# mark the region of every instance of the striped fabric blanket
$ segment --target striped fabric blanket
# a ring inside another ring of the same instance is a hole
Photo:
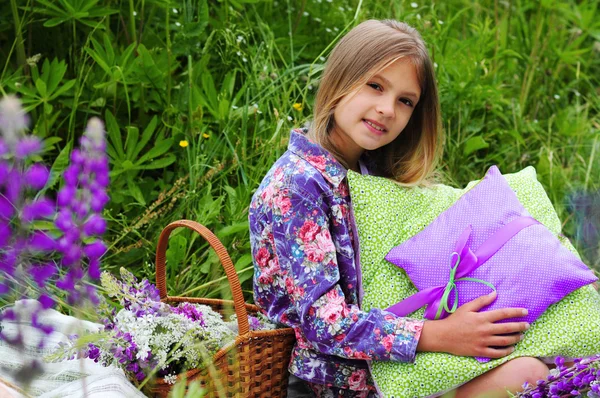
[[[11,308],[19,314],[19,320],[10,322],[5,320],[1,322],[2,331],[11,337],[19,329],[24,337],[24,349],[16,349],[0,339],[0,396],[19,398],[27,397],[62,398],[88,397],[92,398],[109,397],[119,398],[145,397],[136,387],[129,382],[122,370],[115,367],[104,367],[88,359],[77,359],[43,364],[41,372],[25,390],[13,377],[16,370],[21,369],[24,363],[30,363],[33,358],[42,361],[45,356],[56,350],[60,343],[66,343],[70,335],[82,335],[84,330],[97,331],[102,325],[80,320],[74,317],[64,315],[54,310],[43,311],[39,318],[41,323],[51,325],[55,331],[45,338],[44,348],[37,347],[41,337],[41,332],[31,326],[30,314],[39,304],[34,300],[22,300],[15,303]]]

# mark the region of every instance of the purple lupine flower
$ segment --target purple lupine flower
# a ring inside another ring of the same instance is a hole
[[[80,286],[80,281],[85,277],[84,264],[89,263],[89,276],[97,280],[100,274],[99,258],[106,249],[99,237],[106,231],[106,224],[100,214],[108,199],[106,188],[109,181],[102,122],[92,119],[80,143],[80,148],[73,151],[73,162],[64,173],[65,186],[59,194],[56,203],[46,197],[34,197],[48,183],[49,169],[31,157],[42,149],[40,138],[24,135],[28,120],[17,98],[8,96],[0,101],[0,203],[0,296],[12,295],[9,300],[21,298],[30,292],[20,288],[27,285],[26,281],[33,281],[39,290],[39,306],[31,315],[31,325],[47,335],[53,330],[41,321],[41,311],[54,307],[54,301],[47,288],[50,284],[64,290],[70,303],[78,303],[82,295],[94,304],[99,303],[93,285]],[[59,232],[58,236],[36,228],[35,220],[55,218],[58,211],[55,222]],[[22,346],[23,340],[21,335],[10,338],[0,332],[0,338],[17,348]],[[16,314],[10,310],[5,310],[0,315],[0,320],[15,320]],[[60,262],[56,264],[54,252],[61,255]],[[59,265],[63,267],[60,279],[57,279]],[[34,369],[36,363],[24,365],[30,370]],[[86,251],[87,240],[90,236],[93,240]],[[40,348],[45,342],[41,339]]]
[[[551,370],[547,379],[539,381],[536,386],[529,386],[517,395],[519,397],[534,397],[538,396],[543,397],[549,396],[553,397],[578,396],[584,393],[589,397],[594,397],[599,396],[600,391],[600,387],[597,380],[600,376],[600,354],[589,358],[578,358],[574,360],[574,365],[568,368],[565,365],[564,358],[558,356],[555,360],[556,368]]]
[[[106,190],[109,180],[108,160],[105,153],[106,147],[104,139],[104,126],[98,118],[91,118],[85,133],[80,140],[80,148],[73,150],[70,157],[71,163],[62,174],[65,184],[57,194],[57,203],[60,208],[55,224],[64,234],[57,240],[57,249],[62,255],[61,263],[67,270],[67,275],[60,281],[60,286],[70,290],[69,302],[75,302],[81,293],[73,289],[83,275],[80,271],[84,261],[88,263],[88,276],[96,280],[100,275],[100,267],[99,258],[106,252],[106,246],[99,238],[89,244],[83,242],[84,237],[99,237],[106,231],[106,223],[100,214],[109,199]],[[94,291],[89,291],[91,301],[97,301]]]
[[[190,303],[182,303],[172,309],[174,313],[181,314],[190,319],[197,322],[202,326],[205,326],[205,324],[202,313],[197,307]]]

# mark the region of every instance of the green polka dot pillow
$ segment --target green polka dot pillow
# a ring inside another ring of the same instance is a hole
[[[371,367],[373,377],[381,393],[387,398],[422,397],[440,394],[453,389],[515,357],[529,356],[545,358],[560,356],[571,358],[589,356],[600,353],[600,297],[593,287],[588,285],[568,295],[561,301],[551,306],[535,321],[511,355],[483,363],[472,357],[461,357],[443,353],[418,353],[414,363],[386,362],[373,361]],[[424,188],[418,187],[410,188],[402,187],[387,179],[350,172],[348,178],[359,240],[362,277],[362,308],[367,311],[372,308],[387,308],[418,292],[403,270],[385,260],[385,256],[389,251],[417,234],[454,203],[478,182],[474,180],[463,190],[441,185]],[[570,242],[560,234],[561,224],[542,186],[537,180],[534,168],[528,167],[520,172],[504,176],[518,198],[530,215],[543,224],[571,251],[577,254]],[[423,318],[425,310],[421,309],[409,316]]]

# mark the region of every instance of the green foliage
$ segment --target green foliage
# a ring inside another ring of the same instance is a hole
[[[385,2],[373,0],[229,0],[210,3],[206,0],[132,0],[121,2],[102,0],[73,0],[22,2],[13,0],[0,4],[0,51],[6,61],[0,73],[0,93],[18,92],[31,114],[32,130],[46,140],[53,175],[45,190],[57,189],[55,176],[64,169],[68,155],[90,115],[105,119],[111,168],[111,202],[105,216],[110,220],[109,253],[104,260],[104,269],[116,272],[122,265],[141,277],[152,277],[155,244],[161,229],[172,220],[187,218],[203,223],[221,239],[229,251],[250,300],[252,270],[247,219],[250,197],[273,162],[286,148],[289,129],[309,120],[325,58],[338,38],[358,22],[370,18],[393,18],[408,22],[421,32],[435,61],[446,140],[441,170],[448,182],[460,185],[480,177],[492,163],[510,173],[533,164],[565,224],[564,233],[575,239],[575,218],[566,210],[565,199],[576,190],[600,190],[599,141],[600,14],[598,0],[496,2],[489,0],[422,3],[409,1]],[[167,256],[169,294],[228,295],[226,283],[216,255],[201,238],[186,231],[175,231]],[[301,110],[294,109],[293,103],[303,104]]]

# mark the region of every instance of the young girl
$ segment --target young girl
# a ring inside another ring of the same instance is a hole
[[[422,39],[416,30],[403,23],[390,20],[369,20],[352,29],[335,47],[327,63],[318,91],[314,108],[314,118],[309,128],[293,130],[287,151],[277,160],[253,196],[249,215],[252,249],[255,264],[254,291],[256,304],[273,320],[294,328],[297,339],[289,368],[291,374],[304,380],[317,397],[358,397],[377,396],[368,372],[367,360],[413,362],[417,351],[436,351],[468,356],[501,357],[510,354],[528,325],[520,322],[494,323],[501,320],[523,316],[524,309],[513,308],[479,313],[480,309],[494,301],[495,295],[486,296],[466,304],[444,320],[428,321],[397,317],[379,308],[363,313],[359,305],[360,268],[355,259],[356,244],[346,174],[348,169],[387,177],[407,185],[425,184],[431,176],[441,151],[440,111],[433,67]],[[456,392],[459,397],[470,397],[482,392],[516,390],[526,381],[533,383],[547,375],[548,368],[536,358],[521,358],[510,361],[460,387]]]

